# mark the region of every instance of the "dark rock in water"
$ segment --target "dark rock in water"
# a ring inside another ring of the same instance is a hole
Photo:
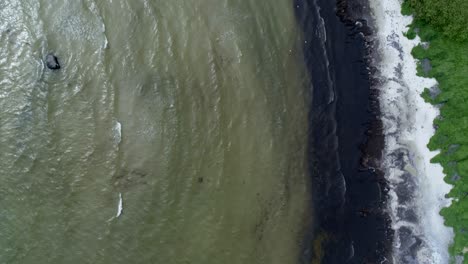
[[[53,70],[57,70],[61,68],[60,64],[57,57],[56,56],[52,54],[48,54],[45,59],[46,65],[49,69]]]

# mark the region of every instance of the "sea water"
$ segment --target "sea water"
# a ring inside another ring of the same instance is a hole
[[[0,263],[94,263],[185,263],[199,264],[294,263],[299,259],[309,205],[309,183],[306,162],[308,94],[307,89],[308,78],[303,63],[301,30],[297,25],[291,0],[253,0],[239,1],[217,0],[3,0],[0,7]],[[43,61],[50,52],[57,56],[62,69],[53,71],[46,68]]]

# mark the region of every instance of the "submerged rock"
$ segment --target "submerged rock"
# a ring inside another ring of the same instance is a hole
[[[56,56],[52,54],[48,54],[45,59],[46,65],[49,69],[53,70],[57,70],[61,68],[60,64],[57,57]]]

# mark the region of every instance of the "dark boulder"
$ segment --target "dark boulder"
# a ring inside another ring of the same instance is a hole
[[[46,65],[49,69],[53,70],[57,70],[61,68],[60,64],[57,57],[56,56],[52,54],[48,54],[45,59]]]

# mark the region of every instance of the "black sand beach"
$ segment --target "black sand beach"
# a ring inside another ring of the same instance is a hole
[[[354,1],[296,0],[297,17],[304,30],[305,41],[304,46],[305,59],[312,79],[312,102],[309,118],[311,128],[309,146],[310,170],[313,180],[314,210],[313,229],[309,235],[313,239],[306,244],[303,263],[312,263],[340,264],[347,263],[391,263],[389,256],[391,249],[392,233],[389,219],[384,211],[387,198],[385,181],[382,173],[377,170],[383,145],[377,95],[373,89],[368,59],[369,50],[371,46],[366,36],[372,34],[364,19],[367,11],[367,3]]]

